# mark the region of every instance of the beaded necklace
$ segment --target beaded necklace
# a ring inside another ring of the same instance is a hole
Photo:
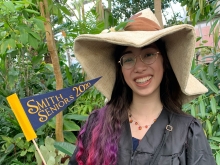
[[[129,123],[133,123],[133,121],[135,125],[137,125],[139,130],[142,130],[142,128],[146,128],[146,129],[150,127],[156,120],[157,119],[154,119],[152,124],[141,126],[141,124],[140,126],[138,122],[134,120],[134,116],[133,118],[131,112],[129,115]]]

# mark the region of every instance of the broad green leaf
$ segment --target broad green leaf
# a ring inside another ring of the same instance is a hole
[[[26,32],[22,32],[20,36],[20,40],[22,44],[26,44],[28,41],[28,33]]]
[[[133,22],[133,20],[129,20],[124,22],[118,23],[120,24],[116,26],[115,29],[117,31],[124,29],[124,28],[129,22]]]
[[[215,29],[214,36],[214,43],[217,48],[219,41],[218,43],[219,39],[219,27],[218,25]]]
[[[14,39],[11,38],[6,41],[7,43],[7,48],[10,49],[14,49],[16,47],[16,43]]]
[[[195,21],[195,23],[197,23],[199,19],[201,11],[200,13],[200,9],[199,9],[196,14]]]
[[[220,125],[220,114],[218,114],[217,117],[218,124]]]
[[[206,120],[206,127],[208,131],[208,135],[211,136],[212,136],[212,126],[210,121],[208,120]]]
[[[39,35],[39,34],[33,32],[29,32],[29,34],[30,34],[35,38],[40,41],[41,39]]]
[[[49,64],[45,64],[44,67],[48,69],[49,71],[53,72],[54,71],[53,66],[54,65],[47,63]]]
[[[23,9],[26,11],[30,13],[36,14],[39,15],[41,14],[37,11],[29,9]]]
[[[60,6],[60,8],[66,15],[71,16],[71,14],[69,10],[64,6]]]
[[[38,40],[29,33],[28,37],[28,41],[31,46],[35,49],[39,48],[38,47]]]
[[[25,156],[27,152],[27,150],[22,150],[22,153],[21,151],[20,156]]]
[[[195,6],[195,4],[197,0],[193,0],[192,7],[193,9]]]
[[[197,37],[196,40],[196,42],[202,39],[202,37]]]
[[[216,101],[214,97],[212,97],[210,101],[211,109],[214,115],[217,113],[217,106]]]
[[[216,150],[216,149],[220,149],[220,147],[214,144],[210,143],[210,145],[211,149]]]
[[[38,19],[34,18],[33,21],[37,26],[37,27],[43,31],[45,30],[44,27],[44,22],[40,19]]]
[[[64,134],[64,138],[69,142],[71,143],[75,143],[77,139],[73,132],[68,131],[64,131],[63,134]]]
[[[216,161],[217,165],[220,165],[220,153],[218,152],[217,151],[216,157]]]
[[[6,150],[5,149],[5,153],[9,153],[14,150],[15,147],[14,144],[10,144]]]
[[[208,68],[208,72],[210,76],[213,76],[214,74],[214,63],[213,62],[209,64]]]
[[[200,73],[202,79],[205,84],[207,80],[206,78],[205,71],[203,70],[201,70]]]
[[[15,11],[15,7],[13,3],[10,1],[6,1],[8,2],[4,2],[3,5],[7,7],[8,10],[9,8],[9,11],[14,12]]]
[[[73,153],[76,147],[76,146],[70,143],[64,142],[55,142],[54,145],[55,148],[60,151],[70,156],[72,156]]]
[[[4,54],[6,52],[7,48],[7,42],[5,41],[3,41],[1,45],[1,54]]]
[[[205,104],[203,100],[202,101],[202,96],[199,96],[199,107],[201,115],[201,116],[204,120],[205,116]]]
[[[211,90],[215,93],[218,94],[219,92],[218,88],[210,81],[207,80],[206,83]]]
[[[80,128],[76,123],[72,121],[64,120],[64,125],[63,130],[66,131],[79,131],[80,129]]]
[[[215,21],[212,25],[209,32],[209,35],[211,35],[211,34],[215,28],[216,24],[218,23],[218,19],[216,20]]]
[[[195,117],[196,117],[196,113],[195,106],[193,105],[191,105],[191,115]]]
[[[66,64],[65,66],[66,74],[68,82],[70,85],[73,85],[73,80],[71,72],[70,73],[69,68]]]
[[[217,73],[217,77],[220,81],[220,69],[218,69]]]
[[[209,139],[213,140],[217,142],[220,142],[220,137],[210,137]]]
[[[87,120],[88,116],[89,115],[80,115],[72,114],[69,114],[65,115],[66,120],[67,119],[71,119],[76,120],[83,121]]]
[[[36,55],[38,56],[33,56],[31,61],[33,65],[37,65],[43,60],[43,56],[41,55]]]

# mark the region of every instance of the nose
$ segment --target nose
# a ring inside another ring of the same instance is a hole
[[[148,66],[149,65],[147,65],[142,61],[140,56],[137,56],[136,58],[136,62],[134,66],[134,72],[142,72],[146,70],[147,70]]]

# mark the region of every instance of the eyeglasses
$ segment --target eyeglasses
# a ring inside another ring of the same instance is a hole
[[[137,60],[137,56],[135,56],[132,54],[127,54],[123,55],[120,59],[121,60],[117,62],[120,63],[121,67],[125,68],[126,69],[132,69],[130,68],[134,67],[135,64]],[[158,54],[161,52],[158,52],[154,53],[150,53],[137,55],[140,56],[141,61],[146,64],[149,65],[153,64],[156,60],[158,56]]]

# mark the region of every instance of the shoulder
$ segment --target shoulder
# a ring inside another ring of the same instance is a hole
[[[190,115],[185,113],[180,114],[178,113],[174,113],[170,111],[168,111],[166,112],[170,115],[168,116],[172,116],[173,119],[171,120],[174,120],[174,124],[176,124],[178,126],[182,125],[183,126],[189,127],[192,123],[197,122],[197,119]]]

